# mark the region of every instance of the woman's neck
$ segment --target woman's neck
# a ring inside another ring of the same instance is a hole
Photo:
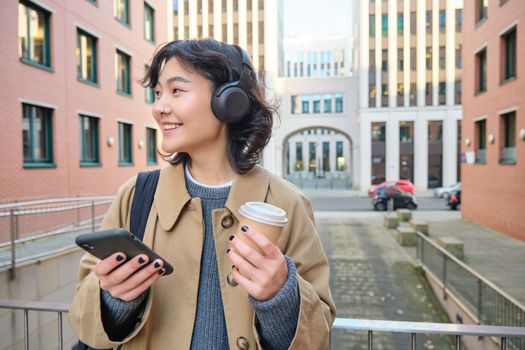
[[[216,157],[195,157],[195,155],[190,155],[191,159],[191,164],[188,165],[188,169],[194,179],[203,184],[214,186],[223,184],[233,180],[235,173],[230,164],[225,154],[223,157],[218,156]]]

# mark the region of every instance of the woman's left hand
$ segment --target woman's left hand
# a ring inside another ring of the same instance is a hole
[[[260,301],[265,301],[274,297],[284,285],[288,276],[288,267],[284,256],[278,247],[274,244],[263,234],[249,227],[245,233],[253,242],[259,246],[263,253],[261,254],[236,236],[230,239],[230,248],[227,254],[234,265],[232,272],[233,277],[238,283],[242,287],[254,298]]]

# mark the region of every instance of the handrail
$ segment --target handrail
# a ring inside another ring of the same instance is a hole
[[[14,208],[17,208],[21,206],[38,205],[54,203],[70,202],[83,201],[91,201],[108,200],[112,200],[115,196],[93,196],[89,197],[76,197],[60,198],[30,201],[5,204],[0,205],[0,210],[6,210]]]
[[[460,260],[458,258],[442,247],[440,246],[425,235],[418,231],[416,233],[418,237],[424,240],[442,253],[446,255],[448,260],[449,259],[453,261],[473,275],[478,279],[493,289],[525,312],[525,306],[502,290],[475,270]]]
[[[525,327],[514,327],[492,326],[465,324],[439,323],[379,320],[358,319],[336,318],[332,328],[337,329],[347,329],[369,331],[412,333],[425,333],[455,335],[482,336],[505,337],[525,337]]]
[[[373,349],[373,332],[386,332],[411,333],[412,350],[415,346],[416,335],[421,333],[430,334],[454,335],[456,339],[456,349],[461,349],[461,336],[481,336],[497,337],[501,338],[501,349],[507,349],[507,338],[514,337],[525,337],[525,327],[512,327],[492,326],[461,324],[446,324],[422,322],[358,319],[336,318],[332,328],[337,329],[361,331],[368,331],[368,349]],[[71,304],[35,301],[31,301],[0,299],[0,308],[24,310],[24,338],[25,348],[29,350],[28,311],[38,311],[57,312],[59,325],[58,336],[59,349],[63,349],[62,313],[67,313]]]

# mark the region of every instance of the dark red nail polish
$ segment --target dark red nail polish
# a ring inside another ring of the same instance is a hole
[[[232,269],[236,268],[235,267],[235,265],[232,265]]]
[[[246,225],[243,225],[241,228],[241,229],[243,232],[247,232],[249,229],[250,228]]]
[[[161,269],[160,271],[159,269],[159,274],[162,275],[164,274],[165,270],[166,269]]]
[[[145,260],[141,257],[139,257],[138,262],[141,264],[145,263]]]
[[[229,253],[231,249],[227,249],[227,255]]]
[[[230,241],[234,239],[236,237],[233,235],[232,234],[229,238]]]
[[[161,266],[159,262],[155,262],[154,265],[155,268],[159,268]]]
[[[120,261],[124,260],[124,257],[121,255],[117,255],[116,257],[116,261],[118,262],[122,262]]]

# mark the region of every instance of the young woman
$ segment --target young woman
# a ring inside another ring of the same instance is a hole
[[[144,80],[145,85],[155,89],[156,100],[152,113],[163,135],[162,147],[172,165],[162,168],[143,241],[174,266],[174,273],[165,276],[161,261],[148,261],[146,256],[138,256],[126,262],[124,254],[120,251],[101,261],[87,253],[80,262],[79,281],[69,315],[70,323],[81,340],[93,348],[155,349],[327,349],[330,329],[335,316],[335,308],[329,288],[329,266],[315,227],[310,201],[297,188],[255,164],[271,135],[274,108],[264,101],[248,54],[238,46],[207,39],[176,41],[167,44],[156,53]],[[288,221],[276,246],[261,233],[247,226],[241,228],[262,250],[261,254],[238,238],[240,206],[249,201],[264,201],[287,211]],[[131,203],[133,199],[136,177],[121,186],[100,228],[129,227]]]

